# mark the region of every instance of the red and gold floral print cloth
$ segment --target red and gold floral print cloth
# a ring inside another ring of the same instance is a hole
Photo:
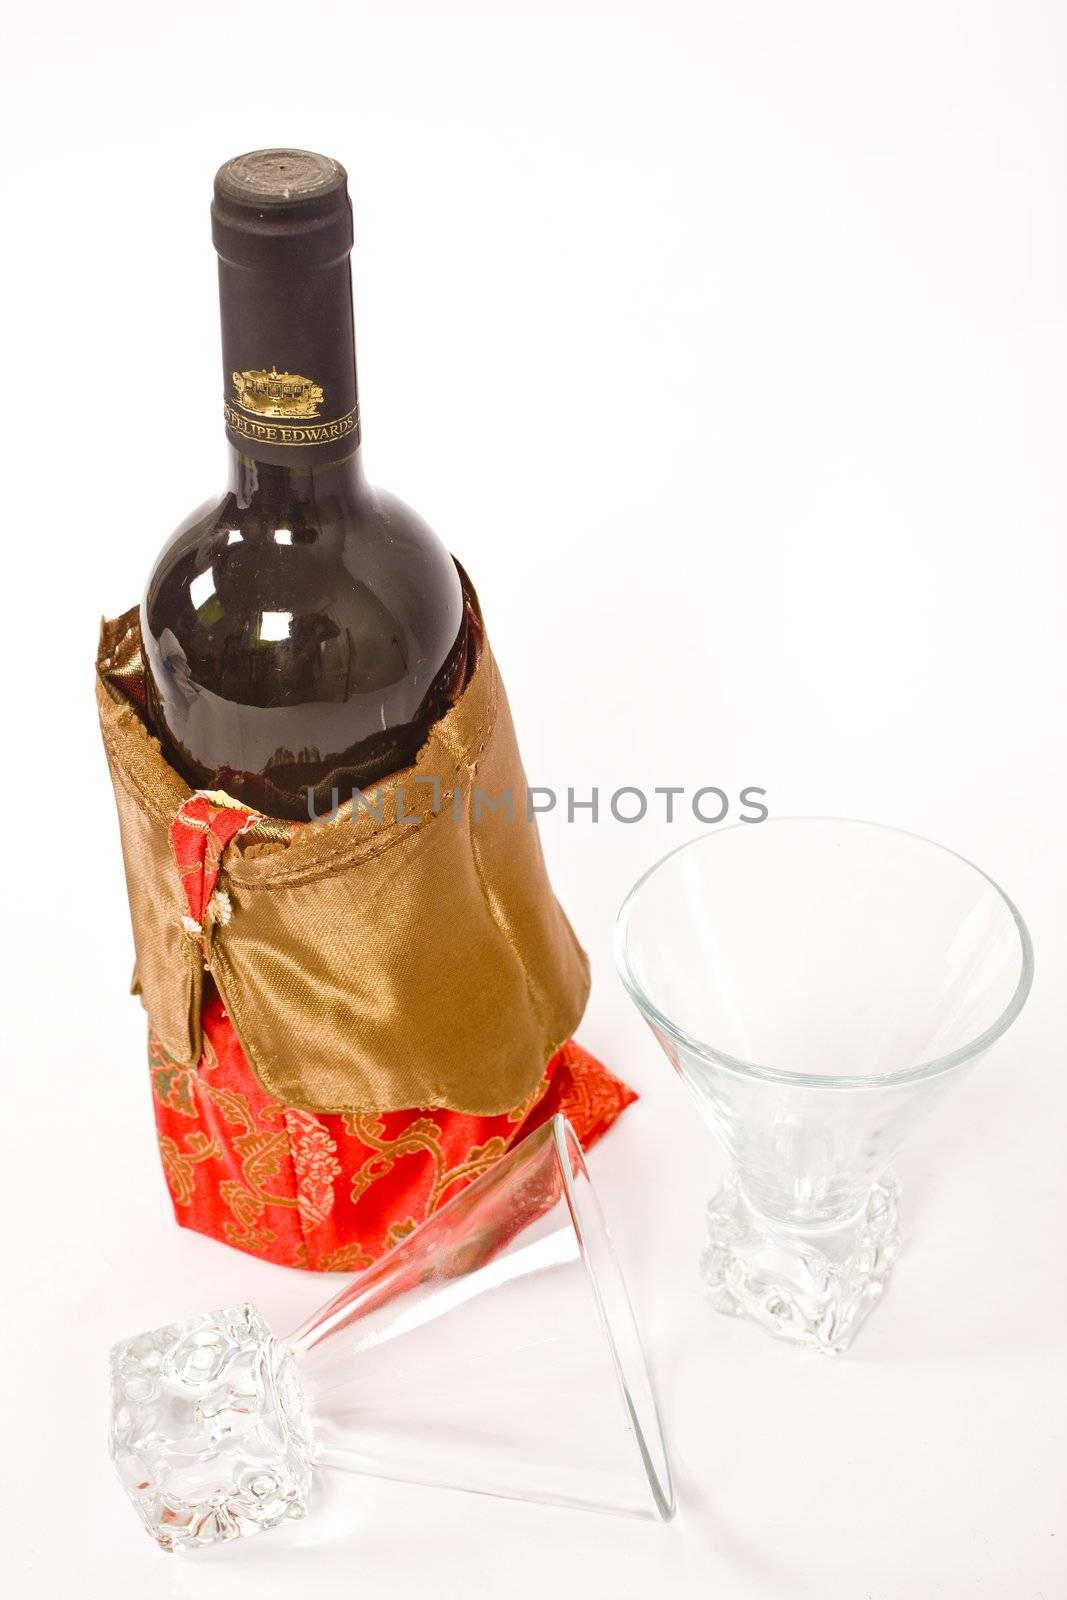
[[[572,1040],[551,1059],[533,1103],[492,1118],[439,1109],[369,1114],[315,1114],[280,1105],[266,1096],[251,1072],[217,993],[206,1002],[203,1018],[205,1053],[195,1071],[170,1062],[155,1040],[150,1038],[150,1066],[160,1152],[178,1223],[278,1264],[324,1271],[353,1271],[371,1263],[504,1154],[509,1147],[559,1111],[567,1115],[586,1149],[602,1135],[636,1096]]]
[[[97,703],[117,801],[137,955],[135,987],[149,1011],[151,1083],[162,1159],[178,1223],[277,1263],[319,1270],[353,1270],[376,1259],[539,1124],[563,1111],[588,1149],[636,1096],[567,1035],[582,1014],[588,985],[588,965],[549,887],[534,827],[509,828],[495,812],[481,828],[400,830],[375,838],[343,812],[335,833],[261,816],[224,795],[192,792],[165,760],[144,723],[143,669],[136,610],[102,627]],[[487,648],[467,692],[437,728],[424,755],[428,770],[509,783],[524,782],[502,688]],[[388,881],[394,921],[408,914],[424,936],[370,951],[362,970],[339,961],[336,942],[321,937],[323,925],[343,940],[346,920],[361,901],[380,906],[382,881]],[[285,983],[246,983],[257,966],[268,973],[274,946],[256,923],[269,903],[289,959]],[[428,988],[422,962],[437,929],[443,958]],[[435,1098],[414,1109],[403,1087],[431,1088]],[[389,996],[391,1008],[359,1006],[377,992]],[[281,1043],[282,1055],[265,1047],[265,1028]],[[434,1067],[435,1038],[448,1069]]]
[[[565,1114],[588,1149],[636,1096],[572,1039],[551,1057],[541,1082],[522,1104],[499,1116],[479,1116],[443,1109],[337,1114],[315,1113],[282,1104],[266,1093],[253,1074],[220,996],[209,986],[202,1013],[203,1054],[196,1068],[182,1067],[150,1034],[150,1067],[160,1152],[178,1222],[281,1265],[348,1272],[369,1264],[504,1154],[511,1145],[558,1112]],[[224,846],[256,821],[256,813],[198,792],[180,807],[169,834],[186,904],[186,932],[197,939],[214,896],[216,916],[229,914],[217,886]]]

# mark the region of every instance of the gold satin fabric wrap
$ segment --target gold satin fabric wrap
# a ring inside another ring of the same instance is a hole
[[[505,1113],[537,1089],[548,1061],[573,1031],[584,1010],[589,988],[588,962],[548,883],[535,822],[526,820],[526,785],[506,697],[488,643],[466,691],[431,733],[414,766],[381,783],[382,820],[345,802],[332,820],[289,829],[264,820],[225,847],[218,884],[233,909],[227,923],[208,913],[201,938],[185,930],[183,897],[169,841],[170,825],[191,791],[164,758],[137,710],[142,662],[137,608],[101,626],[96,699],[115,792],[136,952],[135,984],[166,1052],[182,1065],[200,1061],[203,970],[211,972],[253,1071],[267,1093],[289,1106],[320,1112],[365,1112],[442,1107],[483,1116]],[[476,785],[492,800],[511,789],[513,818],[483,804],[479,820],[473,816]],[[433,786],[416,778],[440,778],[440,809],[435,815]]]

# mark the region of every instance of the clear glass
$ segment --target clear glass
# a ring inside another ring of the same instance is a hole
[[[888,1166],[912,1128],[956,1077],[1000,1038],[1025,1004],[1034,971],[1030,938],[1016,907],[990,878],[955,853],[911,834],[859,821],[801,818],[744,824],[700,837],[665,857],[638,881],[620,911],[615,945],[622,980],[729,1155],[733,1168],[709,1207],[703,1270],[718,1310],[749,1317],[775,1335],[827,1351],[842,1351],[883,1291],[898,1245],[897,1186]]]
[[[630,1304],[576,1137],[559,1116],[535,1132],[325,1305],[287,1340],[276,1340],[252,1305],[206,1313],[120,1343],[112,1349],[112,1454],[121,1479],[150,1533],[167,1549],[194,1549],[259,1531],[305,1513],[318,1466],[630,1515],[669,1518],[674,1508],[670,1471],[655,1402]]]

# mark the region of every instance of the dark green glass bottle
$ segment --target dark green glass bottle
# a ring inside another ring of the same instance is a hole
[[[304,820],[329,810],[334,788],[342,799],[408,764],[467,680],[475,622],[464,597],[458,570],[444,546],[415,512],[365,481],[361,459],[349,259],[353,228],[344,168],[328,158],[302,151],[254,151],[225,164],[216,177],[212,218],[219,268],[227,432],[231,451],[230,488],[188,517],[164,548],[149,578],[141,611],[150,720],[168,758],[194,788],[220,789],[268,814]]]

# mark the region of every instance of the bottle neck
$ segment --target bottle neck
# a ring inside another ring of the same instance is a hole
[[[309,514],[330,507],[341,512],[354,508],[364,497],[366,489],[361,450],[357,449],[342,461],[316,463],[302,462],[297,466],[279,466],[259,460],[231,443],[229,451],[229,490],[242,510],[255,509],[269,519],[273,513],[283,518],[289,515],[294,507],[304,507]]]
[[[255,477],[241,462],[255,463],[263,483],[272,480],[276,470],[299,480],[324,474],[346,488],[358,487],[360,428],[348,252],[322,265],[305,265],[289,260],[250,269],[219,256],[219,276],[226,433],[234,452],[237,477]]]

